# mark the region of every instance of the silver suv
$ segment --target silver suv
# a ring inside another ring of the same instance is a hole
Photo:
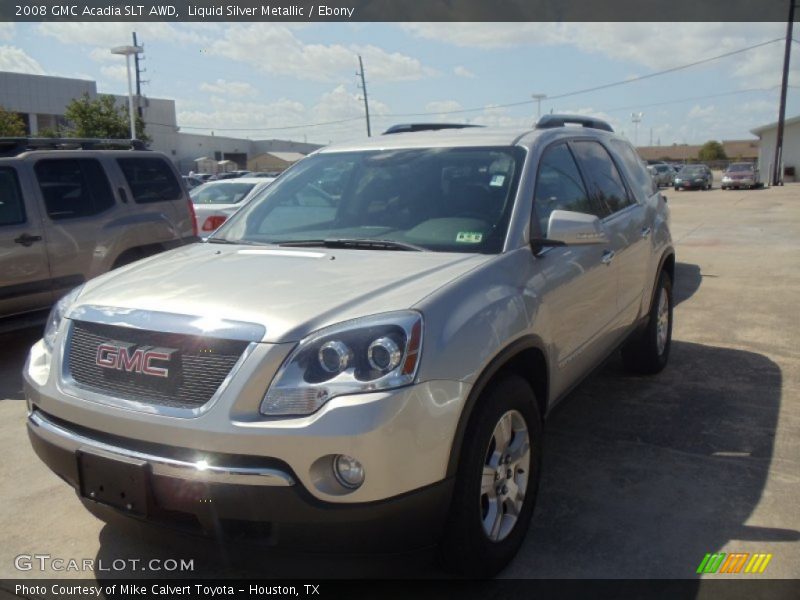
[[[534,506],[541,469],[543,421],[554,405],[620,346],[625,363],[637,373],[656,373],[665,366],[670,351],[674,258],[666,203],[631,145],[603,122],[581,117],[547,116],[528,132],[470,128],[393,134],[323,149],[298,163],[202,244],[171,251],[101,276],[72,292],[54,308],[43,339],[32,348],[25,370],[29,437],[40,458],[76,489],[86,506],[100,516],[116,513],[218,533],[245,532],[266,537],[272,543],[319,549],[354,545],[362,550],[438,544],[444,566],[458,572],[489,577],[509,562],[523,541]]]
[[[77,285],[109,270],[167,249],[171,249],[197,239],[192,206],[178,175],[170,161],[161,153],[132,150],[27,150],[42,145],[52,146],[55,140],[0,139],[0,301],[0,328],[11,328],[32,313],[49,309],[54,302]],[[91,140],[64,140],[72,147],[91,146]]]

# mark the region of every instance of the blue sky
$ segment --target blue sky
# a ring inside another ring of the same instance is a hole
[[[296,139],[324,143],[363,136],[365,128],[356,72],[359,52],[364,59],[374,132],[396,122],[449,120],[492,125],[529,126],[535,119],[536,103],[504,108],[497,105],[530,101],[532,92],[555,96],[675,67],[782,37],[786,31],[783,23],[383,23],[369,24],[99,23],[0,23],[0,69],[97,80],[99,92],[126,94],[124,59],[110,54],[110,46],[129,43],[131,31],[136,30],[146,49],[145,95],[176,99],[179,126],[186,132],[208,132],[239,137]],[[750,128],[776,120],[783,42],[778,42],[678,72],[598,91],[542,102],[542,112],[576,112],[608,118],[617,130],[644,145],[652,143],[701,143],[709,139],[747,139]],[[789,90],[788,116],[800,114],[800,101],[794,88]],[[800,69],[795,58],[790,83],[800,86]],[[636,137],[630,113],[644,112]],[[432,113],[424,116],[401,116],[410,113]]]

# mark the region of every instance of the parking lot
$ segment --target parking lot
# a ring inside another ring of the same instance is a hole
[[[546,427],[544,473],[535,516],[521,552],[502,576],[519,578],[544,577],[692,578],[704,554],[718,551],[774,554],[763,577],[800,578],[800,514],[797,497],[800,481],[800,327],[797,304],[800,292],[800,183],[783,187],[749,191],[667,192],[677,253],[674,340],[670,364],[663,373],[650,379],[625,375],[617,358],[584,383],[556,410]],[[40,334],[35,329],[0,336],[0,532],[0,578],[54,576],[52,571],[17,572],[13,558],[20,554],[46,554],[67,559],[101,558],[108,565],[115,559],[193,558],[195,576],[437,576],[426,553],[386,557],[295,557],[258,548],[222,547],[213,542],[133,525],[106,525],[85,511],[72,490],[38,461],[28,443],[20,372],[28,348]],[[91,577],[94,573],[66,572],[58,576]]]

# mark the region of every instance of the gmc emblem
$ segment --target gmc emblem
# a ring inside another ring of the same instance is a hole
[[[169,362],[175,350],[162,348],[142,347],[137,347],[133,344],[106,342],[97,347],[95,364],[102,368],[111,369],[157,377],[166,378],[170,375],[167,367],[153,365],[154,361],[159,362]]]

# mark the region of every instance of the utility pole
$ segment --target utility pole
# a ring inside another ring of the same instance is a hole
[[[532,98],[537,101],[537,122],[541,115],[541,101],[547,97],[547,94],[537,93],[536,94],[532,94]]]
[[[638,126],[642,119],[644,113],[641,112],[637,113],[632,113],[631,116],[632,123],[634,124],[634,146],[638,148]]]
[[[782,151],[785,120],[785,112],[787,92],[792,38],[793,22],[794,16],[795,0],[790,0],[789,5],[789,13],[786,36],[784,60],[779,113],[773,169],[772,180],[772,185],[778,185],[782,183],[782,175],[781,171],[782,161]]]
[[[143,110],[141,104],[141,85],[142,83],[141,74],[145,70],[140,68],[140,57],[138,53],[134,55],[135,76],[136,92],[136,107],[138,116],[143,119]],[[138,47],[137,36],[137,32],[132,32],[133,47]]]
[[[371,137],[371,131],[369,110],[368,101],[367,90],[365,80],[365,76],[363,64],[361,56],[359,54],[358,58],[359,62],[360,72],[355,75],[360,75],[361,81],[360,89],[362,89],[364,102],[365,110],[367,133],[368,137]]]

